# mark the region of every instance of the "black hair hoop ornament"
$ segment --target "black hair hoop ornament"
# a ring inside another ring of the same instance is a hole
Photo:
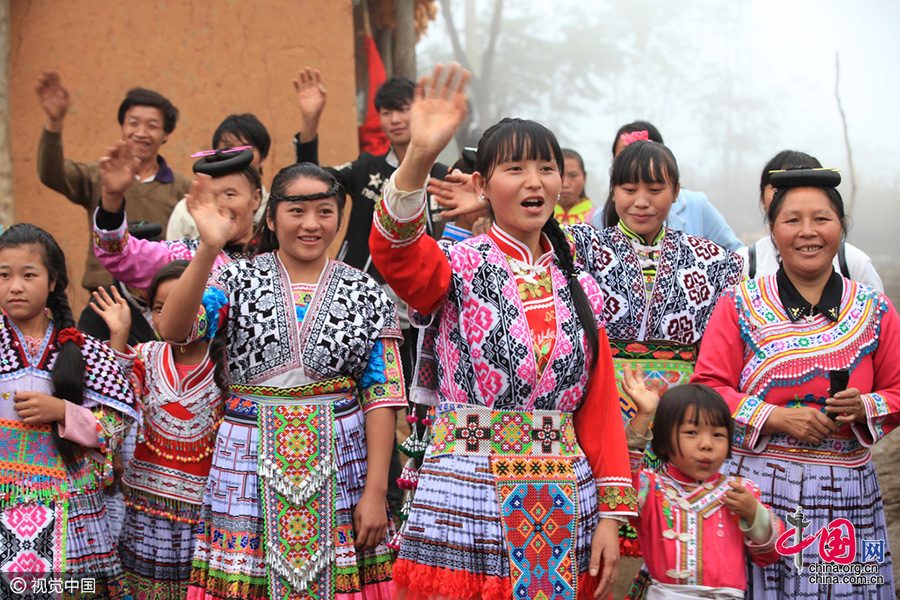
[[[194,173],[205,174],[214,178],[242,171],[252,163],[254,154],[249,145],[235,148],[206,151],[190,155],[194,157],[200,157],[194,164],[192,168]]]
[[[793,169],[770,171],[770,184],[777,189],[783,189],[801,187],[836,188],[841,182],[841,175],[836,169],[826,168],[806,168],[802,169]]]

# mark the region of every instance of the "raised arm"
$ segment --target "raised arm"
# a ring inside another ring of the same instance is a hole
[[[299,145],[316,139],[320,119],[327,102],[327,93],[319,70],[307,66],[299,71],[297,78],[293,80],[293,83],[301,113],[301,128],[296,138],[298,145],[298,162],[305,162],[300,158]]]
[[[396,185],[399,191],[410,191],[424,188],[432,166],[440,153],[450,140],[465,117],[467,110],[467,98],[465,90],[470,74],[454,64],[446,68],[441,65],[436,66],[431,76],[421,78],[416,87],[410,113],[410,143],[403,161],[396,172]]]
[[[63,86],[57,72],[44,72],[38,80],[36,91],[46,118],[38,148],[37,167],[39,179],[44,185],[65,196],[71,201],[82,206],[89,207],[94,192],[90,165],[66,160],[64,156],[62,136],[64,120],[71,103],[68,90]]]
[[[94,215],[94,253],[103,267],[116,279],[130,286],[140,289],[148,288],[156,272],[164,265],[178,258],[190,259],[190,254],[182,244],[139,239],[129,235],[124,204],[124,192],[132,184],[137,167],[137,158],[132,156],[128,145],[122,140],[107,149],[107,154],[100,159],[101,201]]]
[[[62,85],[61,78],[57,72],[49,71],[41,74],[36,87],[41,106],[47,118],[45,125],[46,130],[56,134],[62,133],[65,116],[70,106],[70,99],[68,90]]]
[[[199,174],[192,184],[191,193],[187,197],[188,210],[197,224],[200,237],[200,242],[193,259],[175,284],[166,301],[160,317],[159,330],[160,336],[170,342],[182,342],[188,339],[197,321],[197,316],[208,280],[217,258],[229,239],[233,237],[236,224],[225,209],[220,209],[213,194],[208,188],[210,177]]]

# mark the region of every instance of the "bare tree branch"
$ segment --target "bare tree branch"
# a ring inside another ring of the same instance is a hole
[[[839,87],[840,83],[840,64],[839,53],[835,52],[835,97],[842,124],[844,140],[849,169],[851,192],[849,201],[846,208],[846,213],[852,215],[855,204],[856,193],[857,189],[855,169],[853,159],[852,149],[850,143],[846,115],[842,105]]]
[[[461,44],[458,33],[455,27],[452,17],[452,13],[449,0],[441,0],[441,7],[444,14],[444,19],[457,62],[471,72],[472,68],[468,61],[466,54]]]
[[[502,24],[503,0],[495,0],[494,9],[489,35],[488,44],[481,61],[480,79],[485,82],[490,82],[492,79],[492,75],[495,59],[497,42]],[[478,99],[479,112],[479,116],[482,122],[486,123],[494,120],[493,115],[489,115],[490,98],[483,97]]]

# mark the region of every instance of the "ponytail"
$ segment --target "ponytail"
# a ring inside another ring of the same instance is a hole
[[[560,267],[566,276],[568,287],[580,321],[584,329],[592,355],[590,372],[594,371],[598,358],[599,350],[599,338],[594,313],[586,294],[578,279],[578,271],[574,263],[570,248],[569,243],[558,222],[551,216],[541,230],[548,238],[553,248]]]

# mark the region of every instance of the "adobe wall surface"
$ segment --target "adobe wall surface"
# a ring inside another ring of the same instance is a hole
[[[166,0],[131,2],[98,2],[94,0],[16,0],[10,3],[10,64],[9,77],[10,124],[16,221],[32,222],[48,229],[62,244],[68,256],[73,297],[79,307],[87,300],[80,283],[88,240],[86,211],[45,187],[38,181],[35,162],[38,141],[45,118],[33,89],[43,70],[58,70],[73,99],[63,134],[66,157],[81,161],[95,161],[120,134],[115,112],[126,90],[137,85],[154,89],[169,97],[182,112],[177,128],[161,152],[177,172],[190,174],[190,153],[209,148],[214,127],[229,113],[254,112],[268,128],[274,140],[262,179],[268,187],[275,172],[294,161],[292,138],[300,123],[292,81],[300,67],[313,64],[325,73],[329,103],[319,129],[325,133],[319,150],[322,164],[338,164],[357,155],[352,2],[348,0],[269,0],[265,3],[230,0]]]

